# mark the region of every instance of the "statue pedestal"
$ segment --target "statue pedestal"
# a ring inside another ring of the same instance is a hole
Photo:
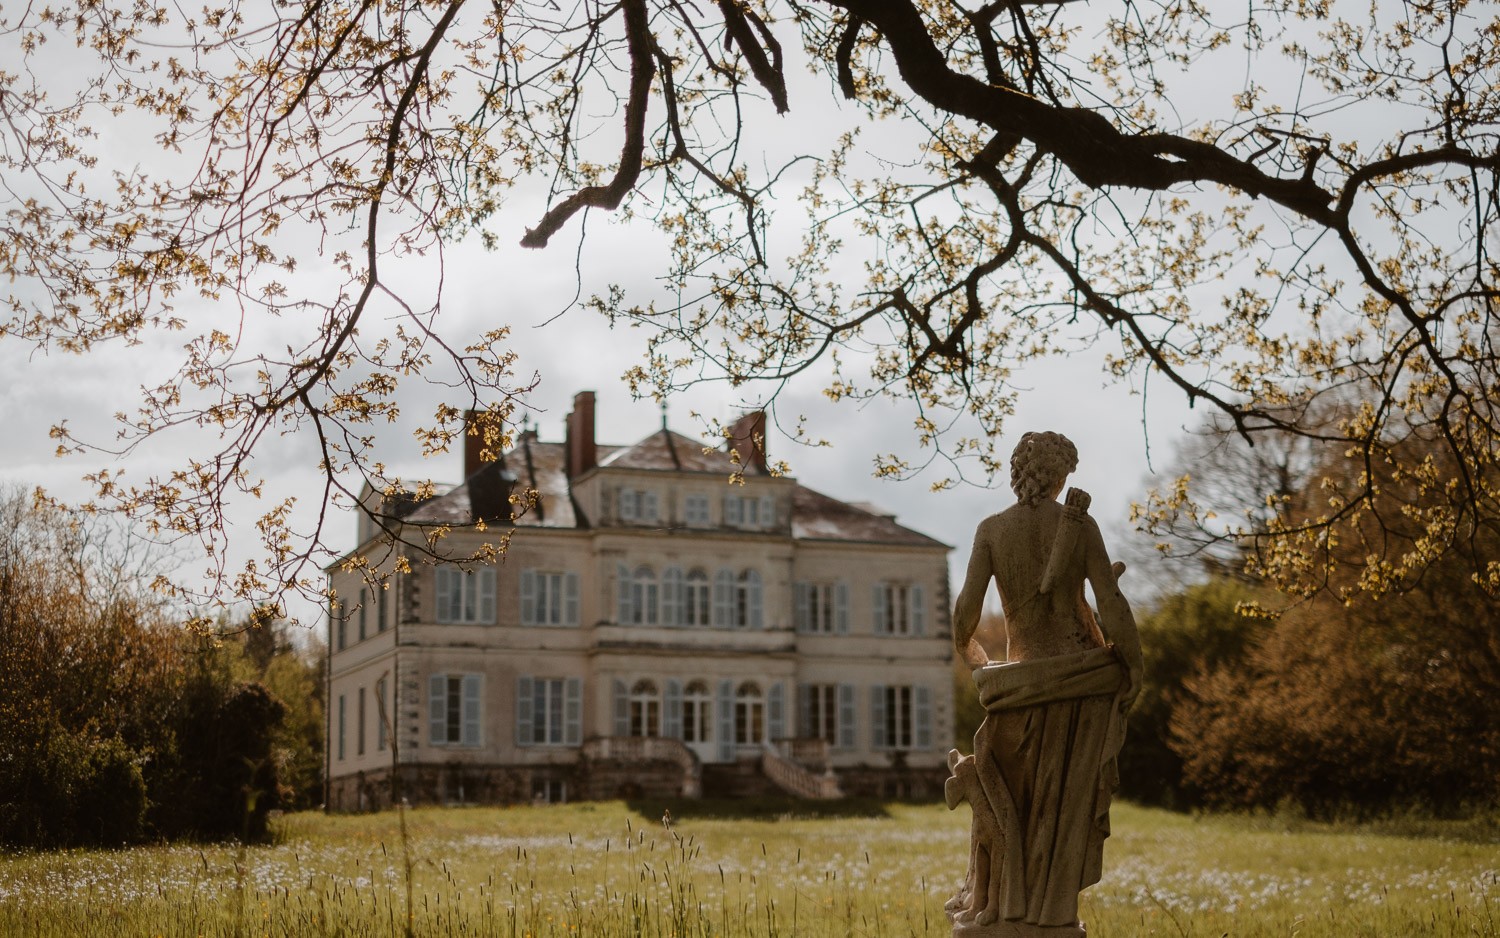
[[[1080,922],[1072,925],[1044,926],[1015,921],[1002,920],[988,925],[980,925],[976,923],[956,923],[951,934],[956,938],[1085,938],[1085,926]]]

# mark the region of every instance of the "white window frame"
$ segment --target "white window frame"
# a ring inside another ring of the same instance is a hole
[[[648,679],[640,679],[631,687],[628,698],[628,721],[630,737],[659,738],[662,734],[662,694],[656,683]]]
[[[750,568],[741,572],[735,580],[734,607],[732,622],[735,628],[759,629],[764,627],[764,586],[763,579],[757,570]]]
[[[521,573],[520,596],[520,623],[525,626],[576,627],[580,622],[578,574],[569,571],[525,569]]]
[[[916,730],[915,721],[915,693],[912,685],[889,685],[884,688],[885,701],[884,712],[884,749],[909,750],[915,747]]]
[[[766,695],[755,682],[744,682],[736,688],[734,700],[734,740],[736,745],[746,746],[763,744],[767,740]]]
[[[493,624],[495,620],[495,571],[493,567],[483,567],[470,572],[451,566],[439,566],[434,570],[435,620],[441,624]]]
[[[701,493],[689,493],[684,496],[684,523],[689,526],[698,527],[705,527],[711,524],[710,507],[710,501],[708,495]]]
[[[685,743],[711,743],[713,738],[713,699],[711,689],[706,681],[696,680],[688,684],[683,692],[682,738]]]
[[[713,625],[713,609],[712,580],[707,571],[701,568],[694,568],[688,572],[684,579],[681,609],[681,621],[683,625],[691,627],[709,627]]]
[[[804,698],[801,702],[799,736],[808,739],[824,740],[831,746],[837,746],[840,738],[840,710],[839,685],[835,683],[816,683],[803,685],[802,690]]]

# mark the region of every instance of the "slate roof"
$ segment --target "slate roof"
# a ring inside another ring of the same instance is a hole
[[[805,540],[854,542],[948,548],[942,542],[897,523],[894,518],[837,499],[792,482],[792,537]],[[582,526],[568,484],[565,470],[566,444],[540,441],[527,433],[505,457],[505,469],[522,487],[529,486],[539,494],[538,505],[514,521],[520,527],[575,528]],[[737,467],[726,451],[706,448],[701,442],[664,429],[630,446],[597,446],[599,467],[672,472],[713,473],[727,478]],[[469,484],[481,479],[478,473],[468,481],[450,488],[437,487],[438,494],[417,506],[404,520],[414,524],[468,525],[473,518]]]

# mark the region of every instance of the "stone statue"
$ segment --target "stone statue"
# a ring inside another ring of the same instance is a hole
[[[961,657],[972,666],[986,716],[976,735],[973,757],[950,753],[947,804],[969,803],[974,816],[968,874],[960,892],[946,905],[957,936],[968,938],[1066,938],[1085,934],[1077,913],[1079,892],[1100,879],[1103,841],[1109,834],[1108,809],[1117,780],[1115,760],[1123,739],[1125,715],[1141,686],[1142,663],[1139,638],[1130,607],[1116,585],[1125,565],[1111,563],[1097,525],[1088,515],[1089,495],[1071,488],[1063,506],[1056,499],[1077,462],[1075,446],[1057,433],[1026,433],[1012,455],[1011,473],[1017,504],[979,524],[964,584],[954,610],[954,640]],[[990,579],[996,582],[1004,612],[1007,644],[1004,659],[996,662],[974,637]],[[1097,620],[1083,593],[1087,581],[1098,605]]]

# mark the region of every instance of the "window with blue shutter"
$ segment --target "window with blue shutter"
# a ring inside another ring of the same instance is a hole
[[[713,603],[713,623],[715,627],[727,628],[734,626],[736,603],[736,585],[734,572],[727,569],[721,569],[715,573]]]
[[[856,715],[855,688],[848,684],[839,684],[838,689],[839,716],[838,739],[837,744],[840,748],[851,749],[856,746]]]
[[[770,529],[776,527],[776,518],[775,501],[773,496],[760,496],[759,505],[759,527]]]
[[[632,607],[632,580],[628,568],[623,564],[617,564],[616,579],[617,587],[616,594],[616,621],[620,624],[625,624],[634,620],[634,613]]]
[[[661,621],[663,625],[675,627],[683,624],[682,606],[683,592],[683,575],[680,568],[670,567],[664,571],[661,583]]]
[[[683,735],[683,696],[682,681],[675,679],[668,679],[665,684],[663,736],[672,739],[681,739]]]
[[[533,625],[538,623],[538,619],[536,607],[537,593],[537,576],[534,570],[523,570],[520,579],[520,620],[522,625]]]
[[[768,696],[768,725],[769,741],[774,742],[787,738],[785,723],[785,685],[779,681],[771,685]]]
[[[621,488],[619,492],[619,518],[623,521],[635,521],[638,515],[637,493],[634,489]]]
[[[716,697],[716,731],[718,755],[721,761],[733,761],[735,754],[735,741],[734,692],[732,680],[719,681]]]
[[[481,745],[482,677],[476,673],[462,676],[462,730],[461,741],[464,746],[476,747]]]
[[[615,679],[613,683],[613,713],[614,737],[623,738],[630,736],[628,701],[628,692],[625,683],[621,680]]]
[[[565,686],[565,743],[572,746],[581,745],[582,701],[582,680],[575,677],[566,679]]]
[[[873,749],[883,749],[888,747],[887,725],[886,694],[887,687],[881,685],[873,685],[871,689],[871,743]]]
[[[835,631],[840,634],[847,634],[849,630],[849,593],[847,584],[841,581],[835,585]]]
[[[447,710],[447,674],[432,674],[429,679],[429,740],[431,744],[441,745],[448,743],[447,732],[448,715]]]
[[[915,584],[910,588],[911,608],[911,633],[918,636],[926,635],[926,627],[927,611],[924,586]]]
[[[873,615],[874,621],[873,629],[876,634],[886,634],[889,630],[889,621],[887,607],[887,597],[885,583],[878,583],[873,587],[872,594]]]
[[[580,600],[579,579],[577,574],[571,572],[564,575],[564,624],[570,626],[578,626],[580,622]]]
[[[527,675],[517,679],[516,702],[516,746],[528,746],[534,743],[533,679]]]
[[[811,609],[811,586],[803,582],[796,582],[794,586],[794,615],[795,627],[798,632],[808,632],[813,630],[813,623]]]
[[[920,749],[932,749],[933,741],[932,735],[933,723],[931,693],[930,688],[923,686],[919,686],[914,689],[915,697],[915,748]]]

